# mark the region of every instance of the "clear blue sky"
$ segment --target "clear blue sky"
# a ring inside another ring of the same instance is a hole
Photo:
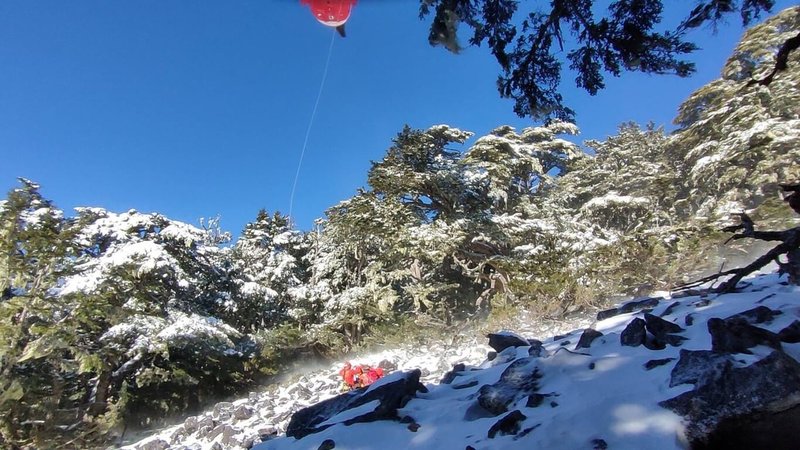
[[[4,193],[17,185],[16,177],[25,176],[42,184],[44,194],[69,213],[76,206],[100,206],[117,212],[133,208],[196,224],[199,217],[221,215],[223,227],[237,235],[246,222],[253,220],[259,208],[287,213],[292,184],[333,31],[319,24],[297,0],[7,0],[0,3],[0,188]],[[380,159],[404,123],[420,129],[442,122],[482,134],[503,123],[521,128],[534,123],[514,116],[511,101],[500,99],[494,86],[499,68],[486,48],[469,48],[458,56],[427,44],[428,23],[418,20],[418,0],[360,0],[347,26],[348,38],[335,40],[329,73],[307,149],[294,202],[294,220],[299,228],[308,230],[325,209],[350,196],[365,182],[370,161]],[[712,37],[707,30],[699,34],[704,48],[694,56],[699,72],[690,79],[632,74],[608,81],[609,88],[594,97],[570,88],[572,82],[565,80],[565,98],[576,110],[582,139],[603,139],[625,120],[669,125],[679,104],[692,91],[716,77],[742,31],[737,17]],[[777,1],[775,12],[794,4],[790,1]]]

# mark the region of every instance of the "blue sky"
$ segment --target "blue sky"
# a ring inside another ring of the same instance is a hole
[[[287,213],[292,185],[333,31],[317,23],[299,0],[145,0],[135,1],[111,0],[10,0],[0,2],[0,188],[5,192],[17,185],[16,177],[23,176],[41,183],[45,195],[67,210],[77,206],[100,206],[117,212],[133,208],[196,224],[199,218],[220,215],[223,227],[236,235],[260,208]],[[293,218],[299,228],[308,230],[325,209],[353,195],[364,184],[371,160],[379,160],[405,123],[419,129],[442,123],[483,134],[504,123],[522,128],[534,124],[513,114],[511,101],[500,99],[494,86],[499,68],[486,48],[468,48],[458,56],[427,44],[428,22],[418,20],[418,0],[360,0],[347,26],[348,38],[335,40],[327,80],[310,136],[295,196]],[[742,32],[736,16],[713,37],[707,29],[695,35],[704,49],[693,56],[699,72],[689,79],[631,74],[608,80],[608,89],[593,97],[572,88],[568,76],[564,83],[566,100],[576,111],[582,139],[603,139],[625,121],[669,125],[680,102],[696,89],[716,77]],[[794,4],[790,1],[777,1],[775,12]]]

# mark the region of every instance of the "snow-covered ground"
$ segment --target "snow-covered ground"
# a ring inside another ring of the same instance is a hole
[[[710,350],[713,342],[706,322],[712,318],[726,318],[761,305],[779,313],[759,326],[776,334],[800,318],[800,288],[787,285],[775,273],[748,280],[751,285],[739,293],[722,295],[712,294],[659,299],[655,305],[595,322],[584,317],[563,326],[572,330],[564,335],[547,338],[533,332],[535,328],[515,330],[520,336],[543,340],[543,349],[537,357],[530,347],[510,347],[490,361],[485,358],[489,349],[484,341],[462,339],[454,345],[439,344],[424,348],[404,348],[353,358],[354,362],[375,364],[384,359],[394,362],[400,371],[421,367],[428,393],[418,393],[398,413],[413,419],[414,426],[396,421],[381,421],[347,426],[337,423],[360,411],[346,410],[328,420],[336,425],[299,439],[277,436],[255,445],[256,450],[319,449],[334,442],[336,449],[569,449],[684,449],[680,437],[686,424],[682,417],[658,404],[693,389],[692,383],[671,384],[671,374],[683,350]],[[293,411],[337,395],[339,383],[337,363],[288,383],[222,406],[127,448],[223,449],[245,447],[272,433],[283,433]],[[512,395],[506,411],[520,411],[523,417],[513,433],[491,431],[505,414],[490,414],[476,405],[489,387],[508,377],[511,365],[536,379],[535,395],[523,389]],[[661,349],[621,345],[621,334],[631,322],[648,312],[682,328],[677,343]],[[764,345],[751,348],[752,354],[735,353],[734,367],[748,367],[773,351]],[[587,348],[576,348],[587,324],[602,334]],[[450,384],[437,384],[446,371],[459,361],[467,365]],[[783,352],[796,360],[800,358],[800,344],[782,343]],[[211,429],[203,435],[188,432],[198,428],[196,421]],[[547,331],[562,333],[555,327]]]

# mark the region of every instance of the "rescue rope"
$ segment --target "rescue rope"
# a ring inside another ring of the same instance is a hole
[[[322,78],[314,106],[312,112],[305,136],[298,164],[291,192],[288,216],[290,221],[292,220],[293,205],[296,189],[309,139],[313,127],[314,121],[323,91],[327,77],[334,43],[336,35],[336,30],[332,30],[331,39]]]

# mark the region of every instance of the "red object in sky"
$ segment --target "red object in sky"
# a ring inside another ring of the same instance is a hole
[[[344,25],[349,18],[353,7],[357,0],[301,0],[301,4],[308,5],[317,20],[324,25],[335,28],[343,37],[345,36]]]

